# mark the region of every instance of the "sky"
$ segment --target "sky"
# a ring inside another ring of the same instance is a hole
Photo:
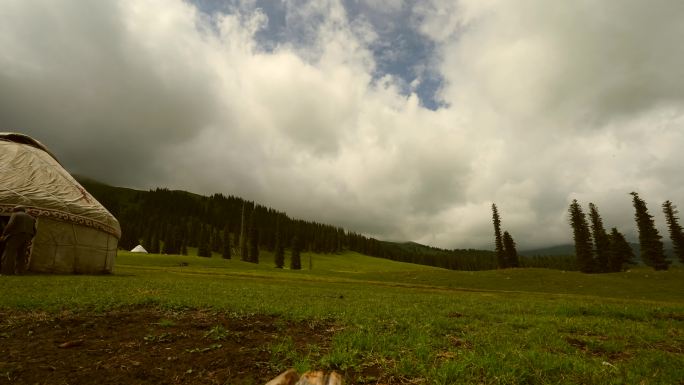
[[[284,211],[293,217],[337,225],[384,240],[414,241],[438,247],[493,249],[492,202],[498,206],[503,226],[523,249],[573,242],[566,209],[572,200],[596,204],[607,227],[617,227],[631,239],[636,237],[630,191],[641,194],[663,235],[667,235],[660,206],[666,199],[684,207],[684,2],[677,0],[606,0],[602,1],[490,0],[135,0],[103,1],[69,0],[3,0],[0,4],[0,131],[23,132],[46,144],[70,172],[120,186],[145,189],[161,186],[207,194],[236,195]]]

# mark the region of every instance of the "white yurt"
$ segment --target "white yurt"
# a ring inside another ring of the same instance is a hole
[[[32,244],[28,271],[52,273],[110,273],[113,268],[121,232],[118,221],[73,178],[60,164],[54,155],[41,143],[25,135],[16,133],[0,133],[0,214],[6,222],[15,206],[21,205],[26,207],[28,213],[37,218],[37,232]]]
[[[130,251],[134,253],[148,253],[146,249],[141,245],[139,244],[131,250]]]

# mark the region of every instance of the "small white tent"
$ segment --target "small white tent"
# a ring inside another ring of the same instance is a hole
[[[28,213],[37,218],[37,233],[32,242],[29,270],[35,272],[62,273],[108,273],[112,271],[117,251],[117,245],[122,233],[118,221],[63,168],[52,153],[39,142],[23,134],[11,133],[0,133],[0,216],[9,216],[16,205],[26,206]]]
[[[138,245],[132,249],[131,252],[138,253],[148,253],[146,249],[141,245]]]

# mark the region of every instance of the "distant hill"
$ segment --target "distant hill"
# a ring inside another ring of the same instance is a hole
[[[393,260],[420,264],[440,267],[455,270],[488,270],[497,268],[496,254],[493,251],[472,249],[455,249],[451,250],[438,248],[424,245],[414,242],[393,242],[381,241],[384,257]]]
[[[537,256],[575,256],[575,249],[573,244],[564,244],[562,245],[557,245],[544,248],[533,249],[521,251],[520,254],[528,257]],[[668,234],[664,234],[663,241],[666,256],[675,264],[678,264],[674,255],[672,243],[667,237]],[[640,256],[640,244],[631,242],[629,244],[633,251],[637,262],[641,263]]]
[[[575,255],[575,249],[574,244],[564,244],[562,245],[558,245],[542,248],[533,249],[520,251],[520,255],[531,256],[564,256]]]

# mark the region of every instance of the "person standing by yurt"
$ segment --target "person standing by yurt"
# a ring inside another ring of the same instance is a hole
[[[3,230],[2,237],[5,243],[4,250],[2,254],[2,275],[24,274],[26,268],[27,262],[26,258],[27,254],[27,249],[36,232],[36,221],[32,216],[28,214],[23,206],[16,206],[14,209],[9,221]]]

